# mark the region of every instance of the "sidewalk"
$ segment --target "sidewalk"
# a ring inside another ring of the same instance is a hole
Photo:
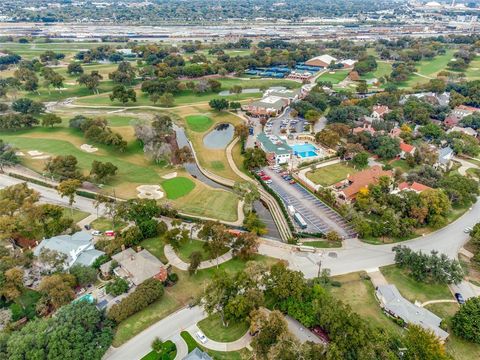
[[[167,244],[164,248],[164,253],[170,265],[171,265],[181,270],[186,271],[188,270],[189,264],[180,259],[176,253],[171,245]],[[211,268],[217,266],[217,260],[218,258],[218,265],[219,265],[232,259],[232,254],[231,250],[226,253],[216,259],[205,261],[201,262],[198,268],[199,270]]]
[[[224,352],[237,351],[248,347],[252,339],[252,337],[247,330],[247,332],[244,336],[237,340],[232,342],[225,343],[214,341],[210,339],[205,343],[201,343],[202,346],[206,348],[211,350]],[[186,331],[189,332],[192,337],[197,340],[196,336],[196,332],[201,331],[196,324],[189,327]]]

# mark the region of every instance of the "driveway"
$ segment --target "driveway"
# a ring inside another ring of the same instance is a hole
[[[205,316],[203,310],[197,306],[190,309],[184,308],[172,314],[151,326],[122,345],[117,348],[111,347],[104,356],[102,360],[133,360],[141,358],[151,350],[151,342],[157,337],[163,340],[171,340],[175,342],[179,341],[178,334],[203,319]]]
[[[458,293],[462,294],[463,298],[467,300],[471,298],[480,296],[480,287],[473,284],[467,281],[463,280],[461,283],[457,284],[453,284],[449,285],[450,291],[451,289],[452,294]]]
[[[325,233],[331,231],[336,231],[340,236],[349,237],[353,234],[352,229],[343,218],[299,184],[290,184],[286,181],[278,174],[265,167],[264,171],[272,180],[272,184],[269,185],[282,199],[287,206],[292,205],[295,209],[304,219],[307,224],[307,229],[303,230],[306,232],[315,233],[320,232]]]

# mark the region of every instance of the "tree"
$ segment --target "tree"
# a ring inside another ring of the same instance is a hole
[[[24,271],[19,267],[14,267],[4,272],[4,278],[2,286],[0,289],[0,294],[6,298],[7,300],[12,301],[17,298],[22,294],[24,287],[23,283],[23,279]]]
[[[71,208],[72,214],[73,217],[73,210],[72,206],[75,201],[75,197],[77,189],[82,185],[81,181],[77,179],[68,179],[61,182],[60,182],[57,188],[58,193],[60,194],[62,198],[64,197],[68,197],[69,204]]]
[[[221,111],[229,108],[229,104],[228,100],[224,99],[213,99],[209,101],[209,106],[213,109],[217,111]]]
[[[92,163],[90,174],[97,182],[105,182],[105,180],[116,175],[118,168],[110,162],[107,162],[103,163],[99,161],[95,160]]]
[[[460,337],[471,342],[480,343],[480,324],[478,320],[480,317],[480,297],[474,297],[467,300],[465,304],[461,306],[457,313],[453,316],[452,321],[452,329],[455,334]]]
[[[229,104],[229,108],[233,110],[237,110],[241,108],[241,104],[240,102],[232,101]]]
[[[174,106],[174,98],[173,94],[169,93],[165,93],[159,97],[159,101],[161,106],[166,107],[170,107]]]
[[[245,232],[238,235],[234,240],[232,244],[233,255],[239,258],[244,261],[250,259],[257,253],[258,247],[258,236],[254,233],[249,232]]]
[[[17,155],[15,150],[11,145],[6,143],[1,139],[0,140],[0,171],[3,172],[4,166],[12,166],[18,164],[20,161]]]
[[[47,161],[45,168],[46,171],[62,180],[67,179],[81,179],[82,177],[77,167],[78,162],[75,156],[71,155],[59,155]]]
[[[366,94],[368,91],[368,86],[366,82],[367,81],[360,81],[357,86],[356,89],[359,94]]]
[[[340,135],[335,131],[331,129],[324,129],[319,132],[315,134],[315,137],[316,141],[326,146],[331,148],[335,148],[339,142],[340,140]]]
[[[98,71],[93,71],[89,74],[82,74],[77,80],[78,83],[85,86],[89,89],[93,91],[93,93],[98,94],[98,87],[100,83],[100,82],[103,78],[99,73]]]
[[[54,274],[50,276],[43,277],[39,285],[39,290],[42,295],[41,301],[37,304],[37,308],[40,313],[47,314],[58,309],[62,306],[71,302],[75,298],[75,294],[72,288],[75,284],[76,281],[74,275],[64,274]]]
[[[80,301],[63,306],[53,317],[37,319],[29,322],[19,330],[11,333],[8,339],[6,349],[7,355],[4,359],[83,359],[100,360],[111,344],[113,337],[113,330],[110,322],[106,321],[102,312],[97,309],[95,305],[84,301]]]
[[[352,159],[352,164],[356,167],[361,168],[359,169],[365,168],[368,164],[369,155],[368,153],[363,151],[355,155],[354,156]]]
[[[113,281],[107,283],[106,288],[105,288],[107,293],[110,294],[115,297],[127,292],[129,288],[129,286],[128,282],[124,279],[119,277],[115,277]]]
[[[189,257],[190,262],[189,264],[188,271],[190,275],[196,274],[198,268],[202,260],[202,253],[198,251],[195,251],[191,253]]]
[[[403,342],[407,350],[404,354],[403,358],[406,360],[447,360],[451,358],[446,353],[444,345],[441,344],[436,336],[432,331],[424,329],[418,325],[410,324],[403,339]]]
[[[263,223],[255,212],[249,212],[245,218],[243,224],[245,228],[246,229],[250,232],[251,232],[257,235],[264,235],[268,232],[267,231],[265,223]]]
[[[128,89],[123,85],[117,85],[113,87],[112,94],[109,95],[110,99],[112,102],[116,99],[117,99],[123,104],[125,104],[129,102],[129,101],[136,102],[136,93],[134,89]]]
[[[124,61],[120,63],[119,64],[117,70],[116,70],[109,74],[109,79],[110,79],[115,83],[121,84],[124,85],[128,85],[132,84],[134,80],[136,75],[136,71],[135,70],[129,62]]]
[[[201,230],[199,231],[198,236],[205,241],[203,246],[206,251],[210,254],[212,258],[216,259],[217,265],[217,269],[219,264],[218,259],[225,251],[227,247],[230,243],[232,236],[224,225],[216,222],[208,221],[203,226]]]
[[[250,330],[251,333],[257,333],[251,344],[251,345],[257,358],[267,358],[267,355],[272,347],[278,342],[282,335],[288,333],[287,323],[282,314],[277,310],[267,313],[264,309],[254,310],[250,316],[251,321]]]
[[[398,155],[400,152],[399,140],[395,138],[392,138],[388,136],[381,136],[376,139],[377,143],[376,148],[374,151],[379,157],[386,159],[391,159]]]
[[[248,138],[249,134],[249,128],[246,124],[242,123],[235,125],[235,136],[240,138],[241,141],[245,141]]]
[[[39,115],[45,111],[45,107],[42,103],[34,101],[28,98],[21,98],[19,99],[14,101],[11,106],[12,110],[19,112],[23,114]]]
[[[67,68],[67,73],[71,75],[80,75],[84,73],[84,71],[80,63],[76,62],[73,62],[69,64]]]
[[[43,248],[40,252],[38,258],[45,268],[45,266],[52,272],[59,272],[63,271],[66,265],[67,256],[66,255],[55,250],[51,250],[47,248]]]
[[[97,271],[93,267],[89,267],[78,264],[73,266],[69,269],[69,273],[75,276],[78,285],[83,286],[90,285],[88,284],[93,284],[97,279]]]
[[[179,164],[183,164],[190,163],[195,161],[193,154],[189,146],[186,145],[181,148],[176,149],[174,155],[174,156]]]
[[[261,149],[259,148],[249,148],[245,151],[243,163],[245,167],[246,168],[250,170],[263,167],[267,165],[266,153]]]
[[[42,126],[49,127],[47,126],[52,127],[56,124],[58,124],[62,123],[62,119],[57,115],[52,113],[47,113],[49,114],[45,114],[42,119]]]

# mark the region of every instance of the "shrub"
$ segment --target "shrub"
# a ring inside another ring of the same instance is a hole
[[[145,308],[149,305],[162,297],[164,290],[162,283],[154,278],[151,278],[139,285],[131,294],[126,297],[119,303],[112,306],[108,312],[107,317],[112,320],[118,323],[124,320],[130,316]]]
[[[113,280],[115,281],[110,282],[107,284],[105,289],[107,293],[113,295],[113,296],[117,296],[127,292],[129,287],[129,285],[127,281],[122,278],[118,277],[117,277]]]

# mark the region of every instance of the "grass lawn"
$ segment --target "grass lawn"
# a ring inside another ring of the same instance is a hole
[[[208,130],[212,125],[213,124],[213,120],[208,117],[204,115],[190,115],[185,118],[188,126],[192,131],[199,132],[204,132]]]
[[[117,347],[147,328],[175,311],[191,302],[192,300],[201,295],[207,285],[214,274],[218,271],[216,267],[198,271],[197,274],[190,276],[186,271],[175,270],[179,277],[179,281],[173,286],[165,289],[165,293],[163,297],[146,308],[123,321],[118,325],[113,342],[113,346]],[[219,265],[219,269],[232,274],[243,270],[246,266],[246,262],[236,259],[231,260]],[[277,262],[278,260],[260,255],[256,255],[252,260],[263,263],[269,266]]]
[[[404,270],[400,269],[394,265],[383,267],[382,266],[381,271],[389,283],[396,285],[400,293],[407,299],[412,302],[419,301],[422,303],[431,300],[436,300],[453,299],[451,292],[446,284],[426,284],[415,280],[407,274]]]
[[[399,168],[405,172],[407,172],[411,170],[412,169],[405,160],[401,159],[397,159],[399,160],[395,160],[389,164],[395,168]]]
[[[191,180],[185,177],[177,177],[175,178],[166,180],[161,183],[162,187],[166,191],[168,199],[177,199],[186,195],[192,191],[195,187],[195,183]]]
[[[465,77],[466,75],[467,80],[471,81],[474,80],[479,80],[480,78],[480,56],[477,56],[475,59],[470,62],[469,66],[465,72]]]
[[[208,252],[203,248],[204,243],[203,241],[195,240],[190,240],[190,241],[183,245],[178,249],[177,254],[182,260],[186,262],[190,262],[189,257],[193,252],[197,251],[201,253],[202,255],[202,261],[206,260],[210,260],[212,258]],[[225,248],[225,252],[229,251]]]
[[[182,331],[180,335],[185,341],[188,347],[188,353],[192,352],[195,348],[199,348],[203,351],[208,353],[214,360],[241,360],[249,357],[243,357],[242,354],[249,354],[248,350],[244,350],[231,352],[225,352],[215,351],[207,349],[202,346],[186,331]]]
[[[339,83],[344,80],[347,76],[349,72],[348,70],[338,70],[333,73],[331,73],[328,71],[324,73],[320,76],[318,77],[317,82],[321,81],[325,81],[330,82],[334,85]]]
[[[361,79],[364,80],[378,79],[382,77],[391,73],[392,69],[392,67],[390,63],[385,62],[381,61],[377,61],[377,69],[374,71],[365,74],[361,76]]]
[[[174,360],[176,356],[177,352],[177,350],[175,344],[170,340],[168,340],[163,343],[162,351],[159,353],[154,350],[153,350],[142,358],[141,360]],[[174,351],[171,352],[167,354],[163,354],[163,353],[166,349],[171,347],[173,344]]]
[[[333,296],[351,306],[352,310],[356,312],[368,321],[372,325],[385,329],[393,334],[400,335],[403,331],[403,329],[386,316],[381,309],[374,295],[374,288],[370,280],[365,280],[361,278],[361,273],[357,272],[333,277],[334,280],[338,281],[343,285],[340,287],[331,287],[330,290]]]
[[[90,215],[88,212],[81,211],[76,209],[73,209],[73,214],[71,208],[67,208],[65,207],[63,211],[65,217],[72,218],[76,224],[77,223]]]
[[[220,342],[230,342],[235,341],[241,338],[248,331],[249,325],[247,322],[238,322],[236,323],[230,322],[228,326],[224,327],[221,318],[219,314],[213,314],[202,320],[197,324],[198,326],[204,333],[209,339]]]
[[[151,238],[143,240],[140,244],[140,246],[141,246],[147,250],[160,260],[163,264],[167,264],[168,260],[165,256],[164,251],[165,241],[160,237],[153,237],[155,238]]]
[[[114,227],[111,219],[107,219],[106,217],[100,217],[92,221],[90,225],[93,229],[98,230],[103,232],[108,230],[112,230],[119,231],[126,227],[127,223],[121,221],[116,223]]]
[[[340,241],[333,241],[323,240],[319,240],[317,241],[311,241],[303,242],[303,245],[318,248],[338,248],[342,246],[342,242]]]
[[[346,178],[348,174],[353,174],[357,172],[354,168],[344,163],[338,163],[328,166],[319,168],[312,172],[307,172],[306,176],[313,182],[322,186],[329,186],[334,184]]]

